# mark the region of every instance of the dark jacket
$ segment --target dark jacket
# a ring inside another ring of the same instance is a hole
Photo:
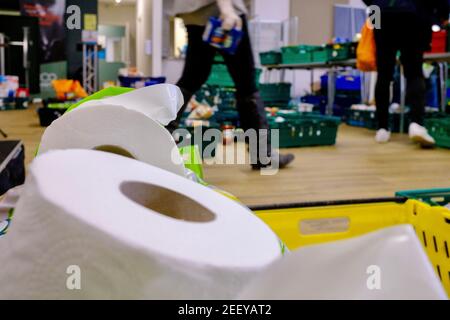
[[[449,4],[448,0],[362,0],[367,6],[376,5],[380,7],[382,12],[405,12],[414,13],[421,17],[425,21],[441,22],[449,19]]]

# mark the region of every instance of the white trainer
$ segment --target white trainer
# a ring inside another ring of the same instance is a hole
[[[433,137],[429,135],[429,134],[426,128],[416,123],[411,123],[409,127],[409,136],[412,141],[419,144],[423,147],[431,147],[435,145],[435,141]]]
[[[391,134],[388,130],[384,129],[379,129],[376,134],[375,138],[376,142],[381,143],[388,143],[390,139],[391,135]]]

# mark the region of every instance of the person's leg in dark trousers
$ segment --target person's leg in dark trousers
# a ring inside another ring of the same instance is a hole
[[[420,125],[423,125],[424,119],[426,99],[426,85],[423,73],[423,56],[424,52],[419,48],[408,48],[402,49],[401,60],[404,69],[404,73],[406,80],[407,87],[406,88],[406,99],[411,108],[411,121]]]
[[[401,59],[407,84],[406,93],[406,99],[408,104],[411,108],[411,121],[423,126],[426,100],[426,85],[423,70],[423,59],[424,53],[431,42],[431,26],[417,17],[410,17],[408,20],[408,30],[405,30],[405,35],[401,44]]]
[[[376,113],[378,124],[378,129],[384,129],[389,131],[389,107],[391,102],[390,99],[391,96],[390,89],[393,78],[396,62],[397,47],[395,44],[395,32],[391,33],[389,26],[386,22],[386,18],[382,17],[383,24],[381,29],[375,30],[375,39],[377,51],[376,57],[377,59],[377,67],[378,75],[375,92],[376,108]]]
[[[259,142],[257,148],[250,148],[250,159],[255,169],[269,165],[272,161],[278,161],[278,165],[282,168],[292,161],[294,157],[291,155],[279,155],[278,159],[272,158],[272,153],[269,128],[266,116],[264,103],[262,101],[257,88],[255,63],[248,30],[247,22],[245,16],[242,16],[243,24],[243,37],[235,54],[234,55],[223,53],[224,60],[227,66],[229,72],[235,84],[236,90],[236,100],[242,129],[247,130],[252,129],[256,130]]]
[[[181,77],[176,85],[181,89],[184,99],[184,104],[179,112],[176,120],[170,123],[166,128],[171,132],[178,128],[179,122],[186,107],[192,97],[201,87],[207,80],[210,74],[216,51],[216,49],[204,42],[202,38],[205,28],[204,26],[190,25],[186,26],[188,35],[188,45],[184,69]]]

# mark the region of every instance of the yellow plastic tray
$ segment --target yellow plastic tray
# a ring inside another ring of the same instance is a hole
[[[433,207],[427,204],[414,200],[407,200],[403,198],[388,199],[332,202],[309,204],[298,204],[264,207],[256,207],[252,208],[255,213],[272,228],[289,249],[293,250],[302,246],[329,242],[358,236],[387,227],[402,224],[411,224],[414,228],[418,237],[422,243],[427,254],[445,289],[450,297],[450,210],[443,207]]]

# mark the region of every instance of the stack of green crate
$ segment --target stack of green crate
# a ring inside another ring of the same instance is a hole
[[[274,116],[268,116],[270,128],[279,130],[279,147],[284,148],[334,145],[336,141],[338,129],[341,120],[337,117],[326,116],[313,114],[304,114],[296,112],[290,113],[280,113]]]
[[[337,44],[327,44],[319,46],[303,45],[283,47],[282,49],[281,58],[283,64],[324,63],[331,61],[337,61],[351,59],[356,57],[356,44],[351,42],[347,43]],[[269,58],[269,53],[265,53],[261,58],[262,60],[268,58]],[[272,62],[267,64],[273,64]]]
[[[319,49],[319,46],[303,45],[296,46],[288,46],[282,48],[282,64],[296,64],[309,63],[313,62],[313,52]]]
[[[236,106],[236,102],[235,95],[236,89],[229,87],[222,87],[218,86],[204,85],[195,95],[196,100],[201,103],[204,103],[212,107],[217,107],[217,109],[211,120],[215,121],[219,124],[229,123],[234,125],[238,124],[239,115]]]

